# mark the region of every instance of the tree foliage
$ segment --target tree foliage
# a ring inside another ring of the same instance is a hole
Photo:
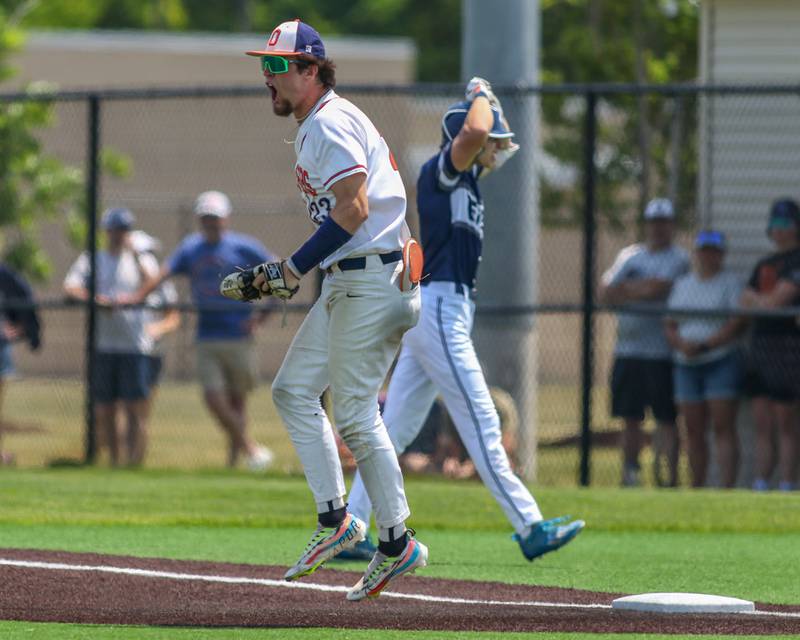
[[[697,73],[698,9],[696,3],[685,0],[542,0],[542,78],[545,83],[626,83],[655,84],[694,81]],[[596,157],[598,210],[608,224],[619,227],[630,223],[624,212],[638,212],[644,199],[667,194],[677,202],[679,214],[690,217],[696,188],[696,105],[692,99],[677,99],[657,93],[640,98],[630,95],[603,95],[598,106],[598,152]],[[572,95],[550,95],[542,98],[544,150],[563,167],[581,168],[583,149],[584,102]],[[546,179],[542,181],[542,209],[545,222],[552,224],[571,224],[581,217],[583,195],[579,185],[560,186]]]
[[[461,0],[339,0],[333,3],[316,0],[35,0],[0,0],[10,13],[26,7],[25,26],[36,27],[267,32],[281,21],[299,16],[326,34],[411,37],[417,46],[417,78],[421,81],[458,81],[460,76]],[[692,81],[697,74],[698,0],[541,0],[541,75],[543,83],[624,82],[666,83]],[[605,96],[600,103],[598,170],[599,211],[612,225],[626,224],[622,211],[637,210],[644,198],[665,192],[675,198],[681,209],[688,209],[693,201],[696,152],[694,105],[660,96],[619,96]],[[543,144],[556,174],[574,174],[581,167],[583,115],[580,99],[567,95],[549,95],[542,97]],[[542,179],[542,211],[546,224],[572,224],[580,219],[582,193],[574,181],[567,185],[546,175]],[[8,71],[0,65],[0,77]]]
[[[281,21],[300,17],[324,34],[409,37],[415,41],[418,50],[417,75],[421,81],[457,81],[459,76],[461,12],[461,0],[339,0],[335,3],[315,0],[130,0],[0,0],[0,5],[11,11],[28,6],[24,23],[27,28],[134,29],[184,30],[229,32],[244,31],[266,33]]]
[[[53,103],[47,97],[52,88],[40,85],[29,85],[25,91],[37,99],[0,103],[0,231],[2,235],[4,259],[9,265],[37,280],[46,279],[50,273],[50,262],[38,243],[39,227],[45,221],[76,215],[82,197],[82,179],[80,171],[65,165],[55,156],[45,153],[37,133],[52,124],[54,117]],[[6,79],[14,74],[7,61],[9,54],[17,50],[23,43],[23,35],[0,10],[0,77]]]

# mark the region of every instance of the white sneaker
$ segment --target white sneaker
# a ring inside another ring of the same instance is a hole
[[[414,538],[414,530],[408,529],[408,542],[399,557],[389,557],[377,550],[375,554],[363,576],[350,590],[347,594],[347,599],[351,601],[358,601],[368,597],[377,597],[390,581],[407,573],[413,573],[416,569],[427,566],[428,548]]]
[[[301,557],[285,574],[284,579],[290,581],[311,574],[325,562],[344,550],[351,548],[364,539],[367,529],[365,523],[358,518],[348,513],[342,523],[336,528],[330,528],[319,525],[306,546]]]
[[[250,471],[257,472],[265,471],[273,464],[275,456],[273,452],[265,446],[261,445],[257,445],[256,450],[253,454],[248,457],[247,466]]]

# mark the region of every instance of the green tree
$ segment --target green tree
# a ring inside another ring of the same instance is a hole
[[[266,33],[281,21],[299,17],[325,34],[409,37],[415,42],[418,51],[417,76],[420,81],[455,81],[459,80],[461,11],[461,0],[340,0],[336,2],[320,2],[316,0],[231,0],[210,2],[202,0],[0,0],[0,4],[10,12],[27,6],[25,25],[32,28],[136,29],[186,30],[231,32],[244,30]]]
[[[4,262],[37,281],[47,280],[51,273],[51,262],[39,243],[42,223],[56,221],[63,223],[67,239],[76,249],[85,246],[86,232],[84,174],[81,169],[67,165],[54,155],[47,153],[39,137],[41,131],[53,125],[56,118],[53,86],[34,82],[23,89],[29,99],[0,102],[0,236]],[[9,55],[19,50],[24,45],[24,35],[17,25],[19,13],[8,19],[4,10],[0,7],[0,81],[10,78],[15,72],[8,62]],[[131,170],[130,159],[110,149],[102,149],[100,156],[100,171],[107,176],[119,178],[127,176]],[[20,4],[17,10],[27,8]]]
[[[54,117],[53,102],[47,98],[49,88],[32,84],[25,91],[35,99],[0,103],[0,231],[2,235],[4,259],[10,265],[37,280],[43,280],[50,275],[50,261],[39,245],[38,236],[41,223],[47,220],[77,216],[82,196],[82,176],[79,170],[65,165],[56,157],[46,153],[36,133],[52,124]],[[7,60],[9,55],[21,47],[24,40],[22,33],[0,9],[0,78],[6,79],[14,74]]]
[[[698,11],[696,3],[685,0],[542,0],[542,78],[545,83],[674,83],[691,81],[696,77],[697,57]],[[598,212],[608,224],[619,228],[632,222],[623,215],[627,211],[639,212],[643,201],[657,194],[670,195],[686,219],[691,217],[696,187],[696,106],[691,98],[677,99],[661,94],[652,94],[639,99],[634,95],[609,95],[601,97],[598,112]],[[581,168],[583,148],[583,103],[573,95],[546,95],[542,100],[544,150],[564,167]],[[579,183],[561,187],[546,178],[542,180],[542,211],[545,222],[551,224],[573,224],[581,218],[583,196]]]

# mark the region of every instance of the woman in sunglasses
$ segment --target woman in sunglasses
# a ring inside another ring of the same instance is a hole
[[[797,406],[800,399],[800,327],[794,317],[788,316],[760,317],[753,319],[750,347],[747,391],[752,397],[753,414],[756,425],[756,473],[752,488],[759,490],[769,489],[774,469],[773,436],[776,426],[779,434],[778,461],[779,473],[778,488],[786,491],[796,489],[800,423]],[[794,199],[782,198],[772,204],[766,233],[776,250],[756,264],[742,297],[742,307],[758,310],[777,310],[785,307],[800,306],[800,208]]]

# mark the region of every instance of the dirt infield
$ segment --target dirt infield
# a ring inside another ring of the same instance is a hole
[[[615,594],[534,586],[407,577],[378,599],[354,604],[345,600],[344,591],[360,577],[352,572],[321,570],[300,583],[282,583],[283,567],[140,558],[32,550],[0,549],[0,620],[176,626],[233,627],[328,627],[423,630],[632,632],[742,634],[800,634],[800,606],[756,605],[761,615],[656,615],[615,611],[608,608]]]

